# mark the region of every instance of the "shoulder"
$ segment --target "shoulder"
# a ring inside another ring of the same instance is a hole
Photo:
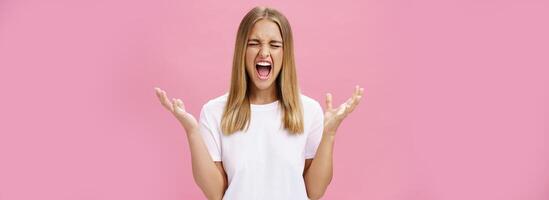
[[[204,105],[203,104],[202,110],[206,112],[216,112],[223,111],[226,103],[227,101],[228,93],[225,93],[221,95],[208,100]]]
[[[300,96],[303,108],[306,113],[308,112],[317,113],[319,112],[322,113],[322,107],[318,101],[304,94],[300,94]]]
[[[306,131],[307,132],[309,132],[316,127],[322,126],[324,118],[324,112],[320,103],[316,100],[304,94],[301,94],[300,96],[302,104],[303,110],[303,114]]]

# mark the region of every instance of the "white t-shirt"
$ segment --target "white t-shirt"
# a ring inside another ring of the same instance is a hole
[[[228,180],[228,187],[222,200],[308,200],[303,175],[305,159],[313,158],[315,154],[322,137],[324,118],[322,107],[317,101],[300,93],[304,114],[304,133],[299,135],[292,135],[283,128],[282,117],[282,112],[278,101],[266,104],[257,105],[251,104],[251,119],[248,131],[238,131],[229,136],[223,135],[221,131],[221,119],[229,93],[225,94],[216,98],[209,100],[202,108],[199,120],[201,134],[213,161],[222,161]]]

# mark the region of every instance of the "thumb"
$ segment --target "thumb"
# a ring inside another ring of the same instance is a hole
[[[331,93],[327,93],[326,96],[326,110],[331,110],[332,108],[332,97]]]

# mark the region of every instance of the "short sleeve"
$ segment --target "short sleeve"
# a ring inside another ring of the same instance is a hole
[[[206,103],[201,110],[199,121],[199,130],[205,145],[206,146],[213,161],[221,161],[221,153],[220,136],[217,130],[218,125],[216,124],[212,114],[208,108]]]
[[[313,112],[311,124],[307,138],[305,152],[305,158],[308,159],[315,157],[315,155],[322,138],[324,121],[324,116],[322,108],[318,102],[315,102],[314,110],[311,112]]]

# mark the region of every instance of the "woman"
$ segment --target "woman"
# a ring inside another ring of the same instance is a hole
[[[179,99],[169,100],[165,91],[155,88],[159,100],[181,123],[186,131],[191,153],[193,176],[197,184],[209,199],[249,200],[262,199],[319,199],[324,193],[332,178],[332,156],[336,130],[344,118],[356,108],[363,94],[363,88],[356,87],[353,96],[337,108],[332,108],[332,97],[327,93],[325,113],[317,101],[300,93],[295,68],[292,33],[288,20],[279,12],[271,8],[257,7],[249,11],[240,24],[237,34],[233,63],[230,91],[207,102],[202,108],[199,121],[185,111],[184,103]]]

